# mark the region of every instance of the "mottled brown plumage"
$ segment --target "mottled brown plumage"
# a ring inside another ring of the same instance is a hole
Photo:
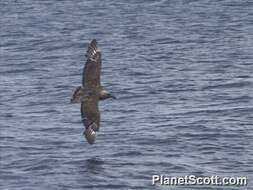
[[[101,66],[101,53],[98,49],[96,40],[95,39],[90,42],[86,55],[87,60],[85,65],[83,69],[82,87],[77,87],[72,97],[71,102],[74,103],[81,103],[81,111],[82,121],[85,127],[84,135],[89,143],[92,144],[95,142],[96,133],[99,129],[100,125],[100,113],[98,108],[98,104],[99,100],[103,100],[109,98],[115,98],[101,86],[100,82]]]
[[[100,83],[101,65],[101,54],[97,47],[97,43],[96,40],[92,40],[88,47],[87,53],[86,54],[87,60],[85,66],[83,70],[83,78],[82,82],[83,86],[90,88],[100,88]]]

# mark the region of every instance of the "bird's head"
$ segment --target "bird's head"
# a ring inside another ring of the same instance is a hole
[[[103,89],[103,90],[100,91],[100,100],[104,100],[109,98],[116,99],[116,97],[107,91]]]
[[[71,103],[80,103],[84,97],[84,89],[80,86],[75,89],[77,90],[75,90],[73,95],[71,99]]]

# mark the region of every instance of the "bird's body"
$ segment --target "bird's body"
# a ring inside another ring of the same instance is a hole
[[[97,87],[93,89],[88,88],[80,86],[81,87],[77,87],[73,95],[74,96],[76,97],[74,98],[72,98],[71,101],[73,103],[81,103],[83,98],[84,98],[93,94],[97,94],[99,96],[99,100],[104,100],[108,98],[116,98],[106,91],[103,87]]]
[[[72,97],[71,102],[74,103],[81,103],[81,111],[82,121],[85,127],[84,135],[89,143],[92,144],[95,142],[96,133],[99,129],[100,123],[100,113],[98,108],[98,104],[99,100],[103,100],[109,98],[116,98],[113,96],[101,86],[100,82],[101,66],[101,53],[98,49],[96,40],[92,40],[88,47],[87,54],[86,53],[87,60],[83,70],[82,86],[77,87]]]

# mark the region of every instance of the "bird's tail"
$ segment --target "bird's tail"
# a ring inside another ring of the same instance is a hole
[[[83,133],[85,137],[89,144],[94,144],[96,137],[96,132],[93,128],[91,124],[90,126],[85,129],[84,133]]]
[[[95,59],[96,56],[95,56],[98,51],[97,44],[97,43],[95,39],[93,39],[90,44],[89,43],[88,49],[86,53],[86,57],[90,59]]]

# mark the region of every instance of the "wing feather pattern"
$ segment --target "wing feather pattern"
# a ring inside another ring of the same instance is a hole
[[[100,82],[101,64],[101,52],[98,50],[96,39],[92,40],[88,47],[87,53],[86,54],[87,60],[83,70],[83,82],[82,80],[83,86],[90,88],[95,88],[100,86]]]
[[[91,41],[92,42],[88,45],[88,49],[86,53],[87,60],[85,65],[83,69],[83,76],[82,83],[83,87],[87,90],[85,92],[89,94],[86,99],[84,99],[81,103],[81,111],[82,121],[84,125],[85,128],[84,135],[87,140],[89,144],[93,144],[95,141],[96,137],[96,133],[99,129],[100,121],[100,114],[98,106],[99,96],[100,81],[101,65],[101,54],[97,47],[97,43],[95,39]]]
[[[99,99],[98,96],[94,95],[91,95],[87,100],[82,102],[81,105],[81,114],[83,123],[85,127],[84,135],[89,143],[92,144],[95,142],[96,134],[96,133],[99,129],[100,117],[100,113],[98,107],[98,103]]]

